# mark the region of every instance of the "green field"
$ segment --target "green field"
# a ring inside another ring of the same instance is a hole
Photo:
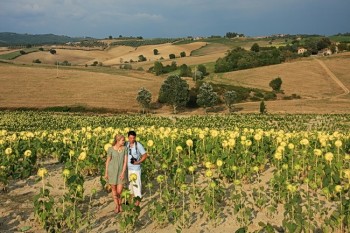
[[[26,53],[30,53],[39,51],[39,49],[37,48],[26,48],[21,50],[20,50],[6,54],[2,54],[0,55],[0,59],[8,60],[12,60],[20,56],[22,56],[21,52],[19,52],[23,50]]]

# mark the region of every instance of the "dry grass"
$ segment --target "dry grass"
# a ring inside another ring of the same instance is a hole
[[[6,47],[0,47],[0,55],[3,54],[5,54],[13,52],[20,50],[18,49],[10,49]]]
[[[41,108],[51,106],[62,106],[81,105],[89,107],[93,107],[115,109],[127,109],[138,110],[138,105],[136,99],[137,90],[143,86],[153,93],[155,99],[163,79],[146,73],[136,72],[131,76],[126,73],[123,75],[115,75],[91,72],[68,70],[63,69],[59,70],[59,77],[56,78],[56,69],[32,67],[24,67],[1,64],[0,66],[2,71],[0,75],[0,80],[1,84],[0,91],[0,103],[1,107],[36,107]]]
[[[68,69],[61,68],[59,72],[59,78],[56,78],[56,69],[34,66],[22,66],[6,64],[0,64],[1,71],[0,78],[0,107],[38,107],[80,105],[102,108],[128,110],[134,111],[140,109],[135,99],[137,91],[140,87],[145,87],[152,92],[154,102],[157,98],[159,89],[164,79],[145,72],[123,71],[104,73],[103,68],[94,70],[94,72],[84,71],[75,67]],[[246,86],[270,90],[269,82],[279,76],[283,81],[282,88],[287,96],[294,94],[301,95],[301,100],[266,101],[268,112],[307,113],[340,113],[349,112],[350,102],[349,94],[336,99],[334,97],[345,92],[331,79],[327,73],[315,59],[307,58],[296,61],[277,65],[220,74],[213,74],[207,80],[212,82]],[[106,51],[57,50],[57,55],[52,55],[48,52],[37,52],[16,58],[16,62],[30,62],[36,58],[53,64],[58,58],[66,60],[72,63],[85,64],[98,58],[104,63],[116,64],[120,62],[120,58],[130,58],[142,54],[146,57],[152,57],[154,47],[160,51],[159,56],[165,56],[164,54],[185,52],[188,54],[197,48],[203,55],[175,59],[178,65],[185,64],[190,65],[214,62],[217,58],[225,55],[226,47],[221,45],[216,52],[212,45],[204,48],[202,42],[178,46],[167,44],[152,46],[143,46],[137,49],[125,46],[119,46]],[[320,58],[346,87],[350,89],[350,53],[344,53],[326,58]],[[259,112],[259,103],[238,103],[241,112]],[[152,66],[154,61],[133,63],[133,68],[141,67],[146,68]],[[167,106],[154,111],[161,114],[172,112]],[[183,114],[204,114],[203,109],[197,109]],[[169,64],[174,60],[163,60],[164,65]]]
[[[38,52],[25,55],[14,60],[18,63],[31,63],[33,60],[38,59],[43,63],[48,64],[53,64],[57,61],[61,62],[65,60],[75,65],[80,65],[91,64],[95,61],[101,62],[105,65],[111,66],[130,61],[130,60],[137,61],[140,54],[142,55],[152,62],[159,60],[162,56],[165,60],[169,58],[169,54],[174,54],[178,57],[183,50],[188,55],[190,55],[191,51],[198,49],[206,44],[203,42],[196,42],[191,44],[181,45],[164,44],[158,45],[151,45],[135,48],[127,46],[122,46],[112,47],[111,49],[104,51],[93,50],[89,51],[69,49],[56,49],[57,54],[53,55],[46,51]],[[160,55],[154,55],[153,49],[158,49]]]
[[[304,98],[315,98],[330,97],[334,95],[342,93],[342,89],[333,81],[316,61],[312,59],[306,59],[304,60],[276,65],[263,67],[252,69],[226,73],[221,75],[215,75],[212,77],[212,81],[218,83],[222,83],[245,86],[248,87],[254,87],[267,90],[272,90],[269,85],[270,81],[278,77],[279,77],[283,80],[282,87],[286,95],[296,94],[300,95]]]

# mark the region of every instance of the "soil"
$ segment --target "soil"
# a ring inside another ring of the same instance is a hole
[[[0,232],[7,233],[14,232],[18,232],[25,227],[31,227],[27,232],[45,232],[40,225],[35,219],[33,201],[34,196],[39,193],[41,186],[41,182],[37,183],[35,181],[37,177],[34,175],[24,180],[11,180],[6,192],[3,191],[0,196]],[[118,232],[118,223],[121,217],[114,213],[114,204],[110,193],[103,189],[99,181],[99,177],[95,177],[87,177],[84,185],[85,195],[90,195],[93,188],[97,189],[97,193],[92,200],[92,207],[91,212],[93,215],[92,228],[91,232],[107,233]],[[200,205],[195,209],[189,209],[191,216],[190,226],[182,231],[185,232],[233,232],[240,228],[233,211],[233,207],[226,204],[222,207],[222,211],[219,215],[218,225],[215,227],[213,223],[209,223]],[[150,195],[144,190],[144,198],[140,205],[142,209],[134,231],[142,233],[153,232],[163,233],[176,231],[177,225],[168,224],[166,227],[160,227],[150,220],[147,209],[148,203],[155,197]],[[56,198],[63,194],[63,184],[62,173],[63,165],[52,160],[43,165],[50,172],[47,180],[52,186],[49,193]],[[281,226],[283,218],[283,206],[280,205],[275,216],[269,217],[265,209],[253,214],[254,217],[248,229],[251,232],[260,229],[259,222],[269,223],[276,226]],[[255,187],[256,188],[266,184],[272,176],[272,170],[267,170],[261,177],[261,181],[259,184],[243,185],[243,189],[248,193]]]

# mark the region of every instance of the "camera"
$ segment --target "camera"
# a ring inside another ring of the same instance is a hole
[[[133,157],[130,159],[130,163],[133,164],[134,164],[135,161],[137,161],[137,159]]]

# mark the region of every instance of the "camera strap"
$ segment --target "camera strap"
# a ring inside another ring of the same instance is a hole
[[[128,147],[130,154],[133,159],[137,159],[132,155],[130,146],[130,142],[128,142]],[[138,154],[138,152],[137,141],[135,141],[134,145],[135,143],[134,147],[135,145],[136,154]]]

